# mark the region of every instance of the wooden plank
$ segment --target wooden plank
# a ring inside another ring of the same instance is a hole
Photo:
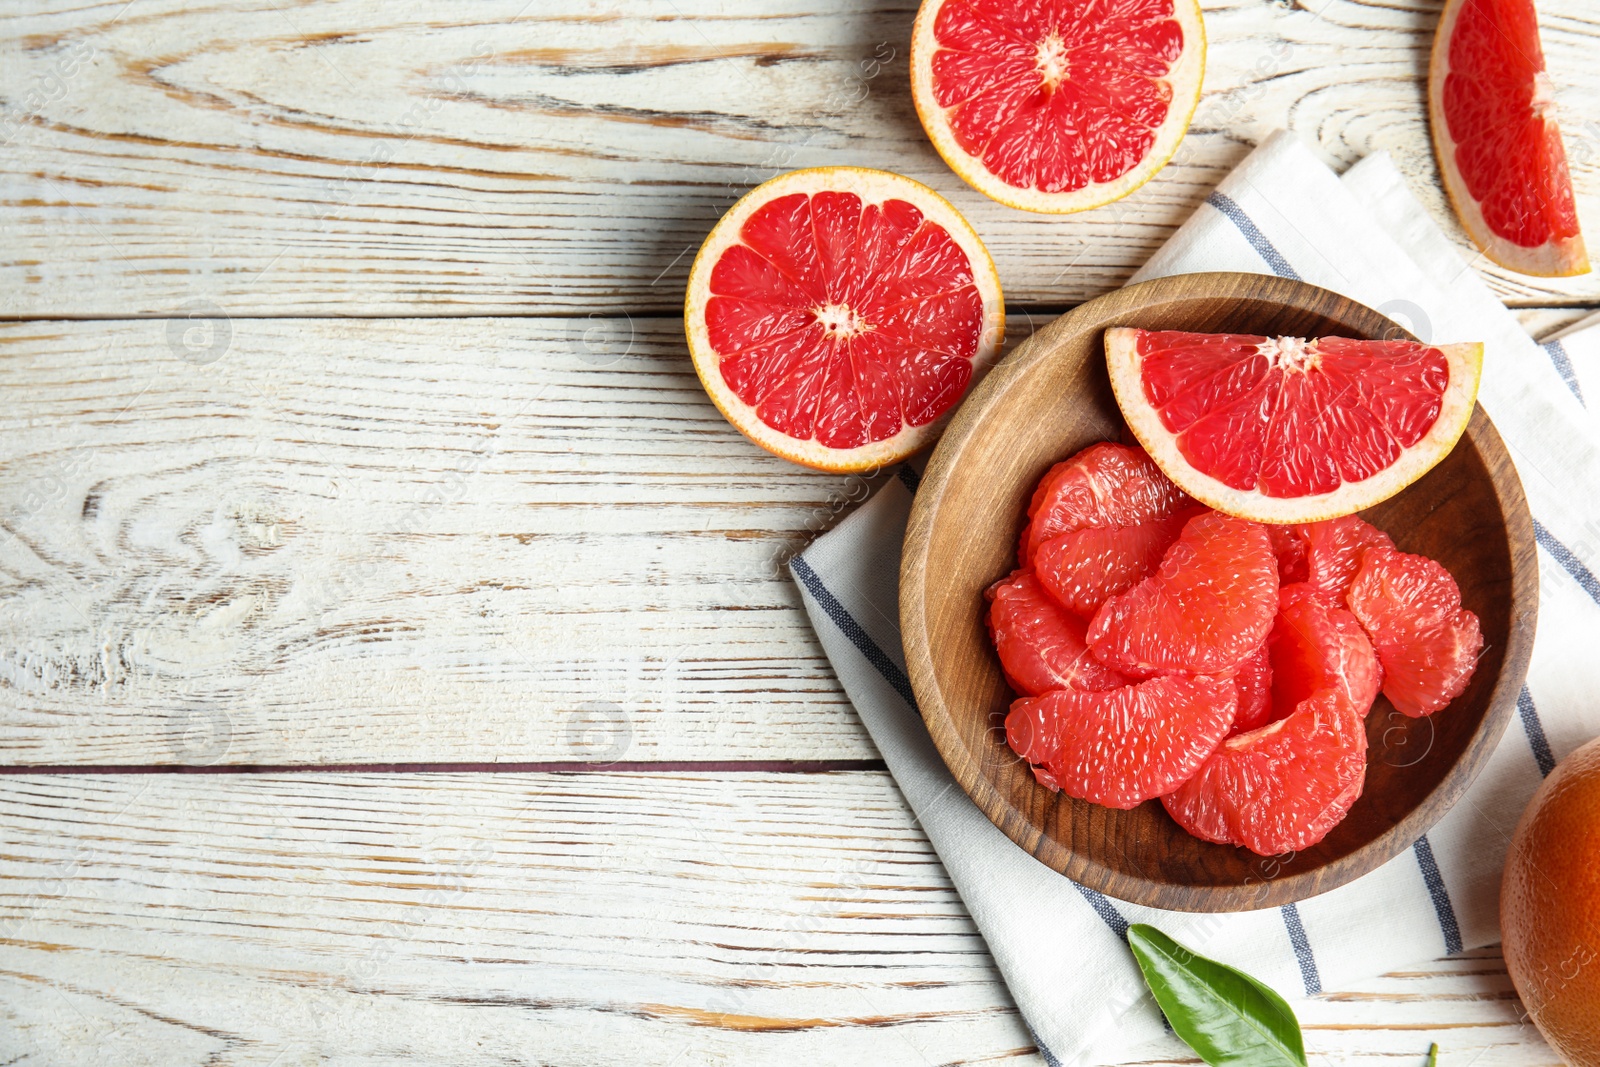
[[[113,1065],[376,1063],[548,1065],[754,1063],[992,1064],[1040,1062],[978,935],[885,773],[814,775],[575,775],[9,776],[0,778],[0,1062]],[[1555,1062],[1518,1014],[1497,957],[1486,952],[1372,980],[1302,1008],[1312,1062],[1417,1064],[1433,1039],[1454,1063],[1494,1065]]]
[[[1127,201],[1068,219],[1031,215],[992,204],[960,183],[928,147],[909,101],[906,49],[915,3],[676,0],[666,14],[648,0],[486,0],[461,13],[373,0],[285,5],[272,0],[232,0],[200,7],[173,0],[93,5],[41,0],[0,19],[0,227],[0,316],[168,315],[205,300],[235,315],[398,315],[669,312],[678,304],[692,254],[713,221],[750,185],[789,168],[846,163],[900,170],[949,194],[988,240],[1013,303],[1070,304],[1118,285],[1159,246],[1259,137],[1287,124],[1339,163],[1388,149],[1441,220],[1449,221],[1428,144],[1421,85],[1437,6],[1346,0],[1293,4],[1206,0],[1209,52],[1205,96],[1178,160]],[[1586,0],[1542,0],[1544,49],[1564,104],[1580,213],[1600,222],[1600,124],[1600,70],[1588,61],[1600,15]],[[1518,303],[1596,302],[1600,280],[1543,281],[1507,275],[1480,262],[1498,292]]]
[[[678,320],[625,320],[248,320],[182,324],[193,350],[162,321],[0,324],[0,614],[0,763],[302,763],[842,759],[877,757],[809,629],[784,561],[873,488],[873,481],[806,471],[750,446],[711,406],[685,356]],[[201,343],[206,328],[229,340],[214,350]]]

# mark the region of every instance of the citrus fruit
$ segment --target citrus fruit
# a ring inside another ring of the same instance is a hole
[[[1533,0],[1446,0],[1436,33],[1429,69],[1429,115],[1434,146],[1446,192],[1472,242],[1495,263],[1521,273],[1539,276],[1562,276],[1586,273],[1590,269],[1578,222],[1567,163],[1556,118],[1554,91],[1545,69]]]
[[[1379,546],[1365,550],[1361,567],[1347,592],[1348,605],[1370,638],[1384,670],[1383,692],[1399,712],[1415,717],[1430,714],[1448,705],[1470,682],[1483,641],[1477,616],[1462,608],[1458,585],[1446,569],[1432,559]]]
[[[1103,692],[1056,691],[1037,698],[1020,699],[1013,704],[1006,721],[1007,739],[1014,751],[1030,762],[1044,764],[1051,778],[1066,794],[1110,807],[1126,809],[1167,792],[1189,778],[1225,736],[1233,720],[1238,695],[1230,681],[1199,677],[1165,676]]]
[[[1311,339],[1111,328],[1104,337],[1111,380],[1122,413],[1145,450],[1178,487],[1212,508],[1260,522],[1297,524],[1345,515],[1385,500],[1427,472],[1450,452],[1472,414],[1482,362],[1481,343],[1431,346],[1409,341],[1367,341],[1333,337]]]
[[[1231,732],[1238,733],[1255,729],[1272,720],[1272,700],[1274,684],[1268,646],[1265,642],[1243,661],[1233,679],[1240,697]]]
[[[1128,527],[1168,518],[1193,504],[1139,448],[1102,441],[1053,466],[1037,485],[1028,510],[1028,522],[1022,537],[1022,566],[1030,561],[1041,544],[1064,533],[1095,527]]]
[[[1092,617],[1106,599],[1123,592],[1153,572],[1189,517],[1189,512],[1181,513],[1134,526],[1091,527],[1061,534],[1041,544],[1034,555],[1034,566],[1041,584],[1065,609],[1086,619]]]
[[[1198,0],[1052,0],[923,0],[912,31],[911,60],[913,98],[920,120],[937,151],[960,177],[982,193],[1014,208],[1057,213],[1080,211],[1116,200],[1142,185],[1166,163],[1180,143],[1200,95],[1206,49]]]
[[[1294,527],[1306,546],[1306,581],[1314,588],[1342,601],[1361,564],[1363,552],[1370,546],[1394,547],[1389,536],[1358,517],[1352,515]]]
[[[771,180],[748,193],[713,227],[691,269],[685,304],[686,333],[695,368],[708,394],[727,419],[751,440],[779,456],[820,469],[855,472],[893,463],[930,443],[978,370],[991,364],[1002,340],[1004,312],[997,273],[978,235],[946,200],[919,183],[882,171],[841,167],[796,171]]]
[[[1230,673],[1266,639],[1276,613],[1278,589],[1277,565],[1265,527],[1209,510],[1189,520],[1153,575],[1102,605],[1089,626],[1087,638],[1094,655],[1108,666],[1136,676],[1175,672]]]
[[[1517,992],[1535,1024],[1559,1056],[1574,1067],[1600,1067],[1600,899],[1600,740],[1589,742],[1557,765],[1534,795],[1512,837],[1501,887],[1500,906],[1504,960]]]
[[[1285,587],[1280,591],[1279,612],[1268,640],[1273,680],[1273,718],[1282,718],[1321,689],[1336,688],[1363,717],[1370,709],[1382,685],[1382,672],[1376,652],[1355,616],[1307,582]]]
[[[1022,695],[1036,695],[1055,689],[1106,689],[1124,684],[1126,679],[1091,656],[1085,641],[1085,622],[1066,613],[1043,589],[1031,571],[1019,571],[991,587],[986,594],[990,601],[988,625],[1008,681]]]
[[[1273,550],[1278,562],[1281,584],[1287,585],[1306,581],[1308,576],[1307,545],[1300,525],[1268,525],[1267,527]]]
[[[1328,688],[1307,699],[1286,717],[1254,730],[1225,739],[1192,777],[1161,800],[1178,824],[1202,840],[1240,845],[1267,857],[1306,849],[1321,840],[1345,815],[1360,795],[1364,780],[1366,740],[1362,719],[1337,688]]]

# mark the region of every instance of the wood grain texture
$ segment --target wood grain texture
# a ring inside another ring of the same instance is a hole
[[[679,320],[179,321],[57,323],[0,326],[0,759],[0,763],[310,763],[794,759],[871,759],[877,756],[815,642],[784,562],[872,489],[872,480],[805,471],[750,446],[710,405],[686,357]]]
[[[0,777],[0,1062],[75,1067],[414,1063],[471,1067],[523,1063],[578,1067],[618,1064],[1041,1064],[971,922],[885,773],[711,777],[669,775]],[[1498,956],[1493,951],[1419,966],[1307,1002],[1299,1010],[1312,1063],[1420,1065],[1429,1041],[1440,1041],[1444,1062],[1504,1067],[1556,1063],[1520,1012]]]
[[[1342,296],[1299,282],[1258,275],[1214,273],[1177,276],[1140,283],[1083,305],[1036,334],[978,385],[933,453],[912,509],[899,578],[907,671],[932,737],[957,780],[996,825],[1043,863],[1096,890],[1146,906],[1189,911],[1232,911],[1277,906],[1316,895],[1369,873],[1411,845],[1460,798],[1490,756],[1517,708],[1537,621],[1538,569],[1531,517],[1508,452],[1480,408],[1456,448],[1428,473],[1393,498],[1361,513],[1403,549],[1440,561],[1458,578],[1464,603],[1481,620],[1485,647],[1470,685],[1446,712],[1425,721],[1399,716],[1382,696],[1366,719],[1369,748],[1364,792],[1347,817],[1321,841],[1262,875],[1264,861],[1245,850],[1201,841],[1178,826],[1154,799],[1122,812],[1046,790],[1005,742],[1005,714],[1013,699],[984,623],[983,591],[1016,567],[1016,537],[1033,490],[1048,468],[1094,442],[1118,438],[1121,420],[1105,368],[1104,332],[1110,326],[1277,335],[1406,336],[1390,320]],[[1402,767],[1378,755],[1401,743],[1397,730],[1428,758]]]
[[[905,50],[916,4],[906,1],[728,4],[718,0],[626,0],[599,6],[578,0],[487,0],[459,10],[361,0],[283,4],[273,0],[234,0],[197,7],[177,0],[90,4],[36,0],[0,19],[0,316],[166,315],[207,300],[233,314],[438,315],[673,311],[695,249],[719,214],[753,184],[793,167],[850,163],[899,170],[948,194],[990,244],[1011,302],[1067,305],[1117,286],[1152,253],[1255,142],[1280,125],[1294,129],[1340,165],[1377,150],[1390,150],[1418,193],[1467,248],[1440,194],[1426,129],[1423,83],[1437,4],[1429,0],[1209,0],[1206,92],[1176,162],[1126,201],[1064,220],[1030,215],[993,204],[955,179],[926,143],[910,102]],[[1586,0],[1542,0],[1544,48],[1563,103],[1580,215],[1600,226],[1600,69],[1587,60],[1600,33],[1600,13]],[[1576,303],[1600,299],[1597,276],[1548,282],[1507,275],[1478,260],[1498,292],[1515,303]]]

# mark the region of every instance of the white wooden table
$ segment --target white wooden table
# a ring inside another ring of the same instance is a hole
[[[692,252],[719,213],[753,183],[794,166],[847,163],[892,168],[934,185],[970,216],[998,260],[1019,338],[1066,307],[1121,284],[1261,135],[1287,124],[1340,163],[1386,148],[1443,219],[1422,104],[1435,0],[1209,0],[1207,90],[1181,160],[1124,203],[1064,220],[1013,212],[967,191],[932,154],[913,116],[905,60],[912,0],[218,0],[21,0],[0,22],[0,720],[0,1064],[932,1064],[1038,1059],[981,942],[823,659],[780,562],[860,499],[866,485],[789,466],[750,447],[708,404],[688,363],[677,313]],[[1447,1066],[1556,1063],[1522,1015],[1496,951],[1430,962],[1319,998],[1301,1013],[1317,1063],[1418,1064],[1434,1039]],[[1600,21],[1589,0],[1540,0],[1546,48],[1564,105],[1581,211],[1600,233]],[[1475,265],[1538,334],[1600,305],[1600,277],[1536,282],[1479,262]]]

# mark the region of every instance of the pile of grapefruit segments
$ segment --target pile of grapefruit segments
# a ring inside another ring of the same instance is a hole
[[[1387,535],[1355,516],[1272,527],[1210,509],[1186,494],[1139,448],[1102,442],[1052,467],[1035,489],[1020,542],[1018,570],[988,590],[987,622],[1007,680],[1019,695],[1005,720],[1008,743],[1047,788],[1121,810],[1158,798],[1180,826],[1199,838],[1272,856],[1309,848],[1339,823],[1362,793],[1367,744],[1364,720],[1380,691],[1407,716],[1439,712],[1467,688],[1482,644],[1477,617],[1463,608],[1455,579],[1437,562],[1397,550]]]

